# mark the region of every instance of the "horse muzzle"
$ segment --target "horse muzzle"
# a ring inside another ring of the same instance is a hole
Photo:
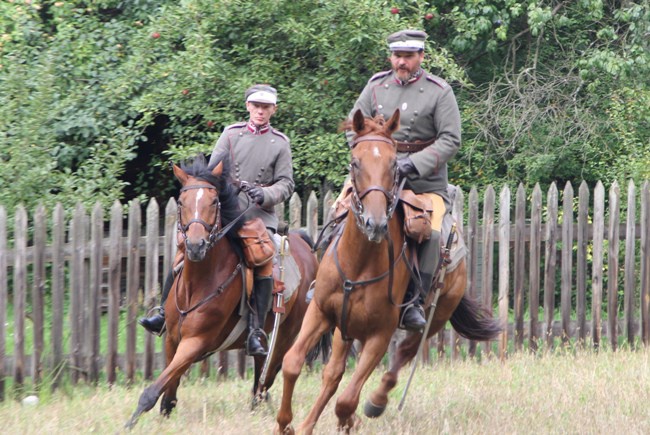
[[[193,262],[198,262],[202,261],[205,257],[210,245],[206,239],[202,238],[196,242],[192,242],[188,238],[185,243],[186,247],[186,255],[188,259]]]
[[[382,242],[385,238],[388,232],[388,221],[387,216],[383,216],[378,218],[364,214],[361,215],[360,224],[361,229],[367,237],[369,241],[373,242],[378,243]]]

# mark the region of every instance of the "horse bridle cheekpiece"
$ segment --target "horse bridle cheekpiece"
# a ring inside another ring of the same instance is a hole
[[[216,215],[215,222],[211,225],[199,218],[194,218],[184,225],[181,220],[181,211],[183,206],[181,203],[177,209],[177,217],[178,229],[185,241],[188,238],[186,233],[192,223],[199,223],[209,232],[208,245],[208,250],[221,238],[219,232],[221,225],[221,205],[217,196],[216,207]],[[217,190],[215,186],[205,184],[207,185],[191,185],[182,187],[180,191],[181,193],[193,189],[208,189]]]
[[[352,189],[352,195],[351,208],[358,226],[363,229],[363,223],[361,217],[363,210],[362,200],[366,195],[372,191],[378,191],[384,194],[387,199],[387,209],[386,211],[387,219],[390,219],[397,205],[400,187],[399,178],[399,172],[397,167],[395,167],[394,176],[394,180],[391,192],[381,186],[375,185],[370,186],[359,194],[351,162],[350,167],[350,173]],[[387,143],[394,146],[394,142],[384,136],[376,135],[364,135],[355,139],[349,148],[354,149],[360,142],[377,141]]]

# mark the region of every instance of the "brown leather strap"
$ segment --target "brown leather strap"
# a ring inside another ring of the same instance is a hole
[[[413,142],[401,142],[397,141],[397,152],[417,152],[422,150],[428,146],[434,143],[437,139],[435,136],[434,138],[424,141],[417,140]]]

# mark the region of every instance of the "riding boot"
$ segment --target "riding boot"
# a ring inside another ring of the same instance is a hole
[[[421,331],[426,325],[425,313],[423,307],[425,300],[432,283],[432,275],[427,273],[421,273],[422,292],[420,292],[419,296],[413,303],[408,305],[403,309],[401,317],[400,326],[401,328],[412,331]],[[406,301],[413,299],[415,291],[415,285],[412,280],[409,284],[404,300]]]
[[[273,278],[269,276],[254,276],[253,295],[251,303],[251,310],[248,317],[248,328],[249,332],[246,344],[246,351],[249,356],[266,356],[268,351],[263,342],[266,341],[266,334],[263,329],[266,318],[272,299],[273,284],[274,284]]]
[[[173,271],[170,271],[165,281],[160,305],[158,308],[158,312],[149,317],[139,318],[138,323],[151,333],[157,335],[161,335],[165,322],[165,317],[164,306],[169,294],[174,278]]]

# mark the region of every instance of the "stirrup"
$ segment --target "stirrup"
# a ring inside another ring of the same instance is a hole
[[[426,325],[426,321],[425,314],[423,308],[419,305],[414,304],[410,304],[405,307],[400,316],[400,319],[398,327],[405,330],[417,332],[422,332],[422,331]],[[410,325],[405,324],[406,314],[413,310],[421,316],[423,321],[421,326],[417,326],[412,324]]]
[[[261,340],[269,341],[267,335],[262,328],[257,328],[250,331],[246,340],[246,354],[250,356],[267,356],[268,352],[268,349],[266,349]],[[251,341],[256,339],[259,345],[263,352],[258,351],[258,352],[253,353],[251,347]]]
[[[141,317],[143,318],[138,319],[138,323],[145,328],[145,330],[153,335],[160,337],[165,333],[167,329],[167,325],[163,306],[155,306],[146,313],[146,317]],[[157,311],[156,315],[160,316],[164,319],[163,324],[159,331],[157,332],[148,328],[144,322],[149,322],[149,319],[154,316],[153,311]]]

